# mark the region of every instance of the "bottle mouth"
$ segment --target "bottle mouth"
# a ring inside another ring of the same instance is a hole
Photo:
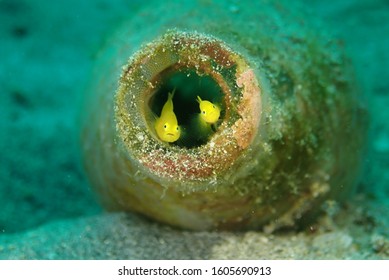
[[[250,145],[257,134],[261,108],[261,88],[254,71],[240,54],[236,53],[223,42],[208,35],[173,30],[143,47],[131,57],[128,64],[124,67],[116,97],[116,126],[120,140],[129,153],[145,170],[161,178],[183,181],[203,181],[210,180],[230,167]],[[174,138],[175,131],[171,131],[166,127],[175,125],[179,133]],[[159,121],[165,128],[160,128]]]

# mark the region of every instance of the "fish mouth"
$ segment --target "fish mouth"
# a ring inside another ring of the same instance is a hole
[[[216,113],[210,113],[208,117],[207,118],[209,121],[209,123],[213,123],[217,121],[219,118],[218,114]]]
[[[167,133],[167,136],[171,136],[174,137],[174,134],[172,133]]]

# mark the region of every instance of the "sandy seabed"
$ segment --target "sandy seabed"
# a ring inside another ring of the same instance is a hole
[[[143,1],[52,1],[0,0],[0,147],[2,152],[0,158],[0,259],[389,259],[389,35],[389,3],[383,0],[310,1],[310,9],[327,23],[344,43],[352,60],[370,111],[369,153],[364,161],[366,166],[356,193],[343,205],[333,205],[315,224],[303,231],[287,231],[270,234],[254,231],[236,233],[226,232],[193,232],[174,229],[145,219],[133,213],[105,213],[97,203],[80,165],[78,146],[77,121],[80,100],[94,61],[107,37],[123,19],[136,15]]]

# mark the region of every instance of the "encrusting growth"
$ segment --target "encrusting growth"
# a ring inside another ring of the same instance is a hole
[[[315,20],[298,5],[286,0],[252,1],[232,16],[228,1],[196,1],[184,0],[176,9],[166,9],[164,3],[145,8],[146,17],[134,17],[124,24],[110,41],[110,45],[97,62],[96,70],[88,90],[89,95],[83,111],[82,142],[85,168],[91,183],[107,209],[139,212],[158,221],[178,227],[196,230],[209,230],[213,229],[236,230],[266,228],[269,232],[282,227],[306,225],[316,217],[325,201],[346,199],[358,180],[366,133],[366,116],[346,59],[335,40],[330,40],[325,32],[312,32],[309,22]]]

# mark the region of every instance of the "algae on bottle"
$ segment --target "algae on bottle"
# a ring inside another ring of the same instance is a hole
[[[243,1],[232,5],[224,1],[200,1],[160,2],[156,1],[124,22],[110,38],[96,65],[84,105],[81,137],[86,171],[103,204],[110,210],[126,210],[135,211],[162,222],[179,227],[198,230],[209,229],[255,229],[265,227],[270,231],[280,227],[308,223],[319,211],[324,201],[345,199],[356,184],[359,176],[366,129],[366,117],[352,73],[337,41],[331,38],[313,16],[301,10],[299,4],[280,1]],[[173,91],[174,114],[182,131],[179,139],[173,142],[163,141],[155,131],[155,121],[160,115],[169,93]],[[197,95],[220,106],[220,117],[213,129],[203,133],[194,121],[200,112]]]

